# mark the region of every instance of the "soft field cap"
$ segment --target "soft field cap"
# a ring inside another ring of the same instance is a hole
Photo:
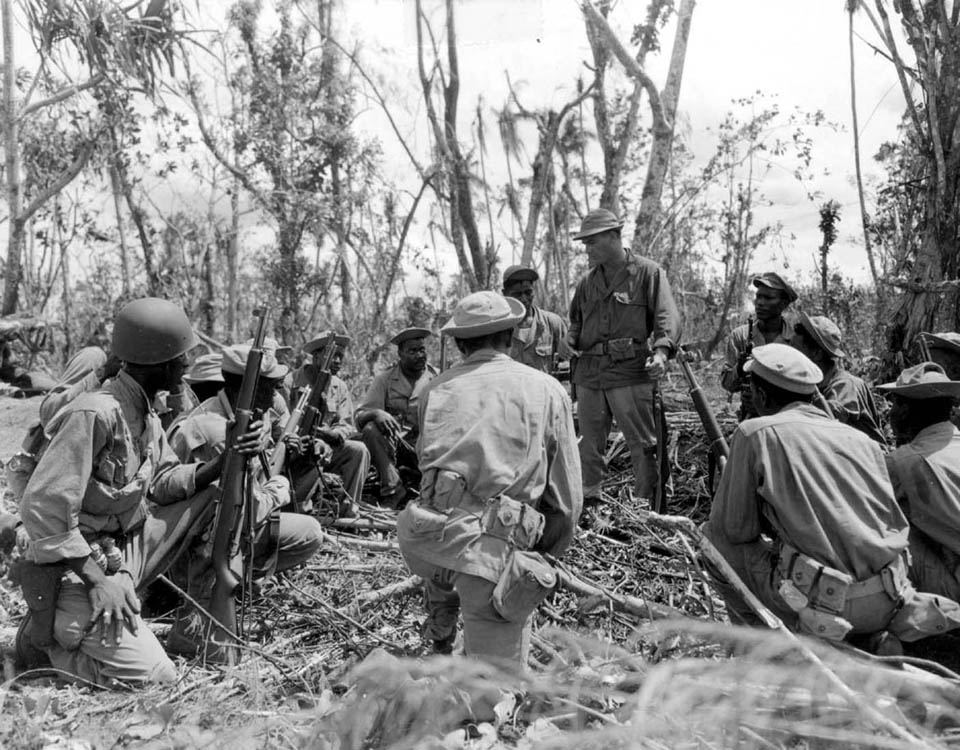
[[[931,362],[926,362],[903,370],[895,382],[877,386],[878,389],[888,394],[895,394],[907,399],[960,398],[960,381],[954,381],[950,380],[941,366]]]
[[[784,292],[791,303],[798,299],[798,294],[782,277],[773,272],[767,272],[753,277],[752,284],[756,287],[763,286]]]
[[[199,356],[190,367],[189,371],[185,374],[183,379],[190,384],[205,382],[224,382],[222,371],[223,356],[221,352],[216,352]]]
[[[836,358],[842,358],[847,356],[840,348],[841,332],[838,326],[825,316],[810,316],[801,311],[799,321],[803,327],[817,343],[820,347]]]
[[[322,332],[316,337],[303,345],[302,351],[307,354],[311,354],[327,347],[332,339],[339,347],[348,347],[352,340],[349,336],[335,334],[333,331],[328,330]]]
[[[744,370],[765,381],[790,392],[801,394],[812,394],[823,378],[823,373],[809,358],[791,346],[779,343],[772,343],[752,348],[752,358],[744,365]]]
[[[539,280],[539,275],[536,270],[527,266],[519,265],[514,265],[507,268],[503,275],[503,285],[506,286],[510,283],[524,281],[535,281]]]
[[[406,341],[413,339],[423,339],[434,334],[428,329],[416,327],[413,327],[404,329],[393,336],[389,341],[398,346]]]
[[[440,332],[462,339],[475,338],[514,328],[526,315],[525,307],[522,302],[513,298],[508,298],[491,291],[480,291],[464,297],[455,308],[452,316],[442,328]]]
[[[252,346],[245,344],[229,346],[223,351],[221,369],[225,373],[244,375],[247,360]],[[278,379],[283,377],[290,371],[286,365],[279,364],[272,352],[265,350],[261,363],[260,376],[270,379]]]
[[[573,235],[573,240],[579,240],[597,234],[614,229],[621,229],[624,224],[614,213],[606,209],[594,209],[587,214],[582,221],[579,232]]]

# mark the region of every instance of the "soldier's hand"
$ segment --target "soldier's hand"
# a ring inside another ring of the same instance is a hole
[[[101,645],[108,646],[108,638],[112,633],[115,644],[120,645],[123,626],[127,627],[133,635],[137,635],[140,604],[134,588],[132,577],[125,571],[121,570],[114,575],[104,577],[88,590],[88,597],[92,608],[91,629],[99,628]]]
[[[299,456],[306,452],[309,447],[304,444],[304,440],[301,436],[294,434],[290,434],[283,437],[283,441],[287,448],[288,453]]]
[[[651,378],[656,379],[660,378],[665,373],[667,357],[663,352],[658,349],[645,361],[645,368],[646,372]]]
[[[316,438],[313,442],[313,453],[320,464],[326,465],[332,456],[332,449],[322,438]]]
[[[398,421],[388,412],[384,410],[377,410],[373,420],[374,423],[384,435],[391,438],[399,435],[402,431],[401,427]]]
[[[253,455],[265,449],[268,435],[263,429],[263,424],[262,420],[257,420],[249,425],[248,431],[244,434],[236,436],[234,440],[234,449],[242,455]]]

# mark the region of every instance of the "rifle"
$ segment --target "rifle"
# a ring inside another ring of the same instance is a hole
[[[312,393],[312,386],[308,385],[301,392],[294,409],[285,424],[281,435],[277,443],[272,450],[269,463],[269,476],[273,477],[280,473],[286,460],[286,448],[285,437],[299,433],[300,425]]]
[[[440,373],[446,370],[446,337],[441,332],[440,337],[439,369]]]
[[[729,455],[729,447],[706,397],[693,372],[685,352],[682,348],[678,348],[676,356],[688,385],[695,409],[700,419],[707,437],[712,453],[722,473]]]
[[[231,561],[239,551],[245,505],[245,483],[247,471],[247,457],[236,452],[232,446],[236,437],[247,433],[253,418],[253,408],[257,383],[264,353],[263,344],[266,332],[267,311],[259,309],[255,314],[258,320],[256,335],[248,356],[235,412],[234,426],[229,432],[223,460],[220,482],[220,497],[216,508],[212,557],[215,579],[210,602],[210,612],[214,620],[212,648],[208,649],[208,655],[219,659],[231,667],[239,661],[238,647],[229,643],[237,635],[237,619],[235,593],[240,581],[231,568]]]
[[[329,386],[332,375],[329,370],[330,363],[337,349],[335,335],[331,334],[325,346],[322,360],[318,367],[317,374],[311,388],[311,393],[304,409],[303,417],[300,422],[299,434],[305,436],[311,436],[315,428],[322,426],[327,411],[326,402],[326,391]]]

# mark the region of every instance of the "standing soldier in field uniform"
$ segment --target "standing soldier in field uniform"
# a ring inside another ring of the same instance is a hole
[[[390,341],[398,346],[399,362],[374,378],[363,401],[357,410],[355,420],[379,476],[381,504],[397,508],[405,498],[406,492],[398,470],[398,464],[416,471],[417,457],[413,448],[418,434],[415,400],[424,387],[437,375],[437,370],[427,363],[425,338],[432,335],[431,331],[421,328],[407,328],[396,334]]]
[[[724,364],[720,376],[721,386],[730,393],[739,393],[741,398],[739,417],[740,421],[757,416],[750,401],[750,380],[744,376],[744,367],[753,347],[771,343],[791,344],[793,329],[783,315],[788,306],[798,298],[797,292],[781,277],[772,271],[757,276],[751,282],[756,289],[755,302],[756,320],[738,327],[731,331],[727,341]]]
[[[580,474],[569,398],[559,382],[508,357],[513,328],[524,316],[523,304],[488,291],[471,294],[460,302],[442,332],[452,336],[465,360],[436,377],[421,394],[419,409],[421,432],[418,446],[422,476],[420,500],[410,503],[397,519],[400,548],[411,569],[424,578],[427,615],[426,634],[438,652],[449,653],[455,636],[458,611],[462,610],[466,654],[524,670],[530,641],[530,614],[556,583],[555,573],[539,553],[561,554],[571,542],[581,508]]]
[[[555,368],[558,359],[568,359],[572,353],[566,341],[568,324],[560,315],[544,310],[534,305],[535,283],[540,277],[534,269],[524,266],[516,265],[507,268],[503,275],[503,295],[521,301],[525,308],[525,317],[514,330],[510,354],[513,359],[550,374]]]
[[[621,241],[622,221],[606,209],[595,209],[585,217],[575,239],[583,241],[592,270],[579,282],[571,303],[568,341],[580,356],[572,378],[579,400],[580,448],[585,503],[594,504],[599,501],[607,439],[614,417],[622,431],[631,455],[637,496],[654,502],[661,489],[657,450],[661,416],[656,413],[658,379],[663,375],[668,358],[675,353],[682,326],[665,271],[653,261],[626,252]]]

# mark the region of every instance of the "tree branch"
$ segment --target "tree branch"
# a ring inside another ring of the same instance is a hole
[[[38,110],[56,104],[89,89],[94,87],[105,80],[106,76],[101,73],[82,84],[69,86],[65,87],[58,92],[44,99],[34,103],[24,108],[17,116],[18,122]]]
[[[49,185],[32,200],[17,219],[22,223],[26,223],[32,215],[42,207],[45,203],[62,190],[75,179],[86,165],[93,153],[95,148],[92,142],[86,142],[75,160],[53,183]]]
[[[667,120],[659,92],[655,84],[625,48],[610,27],[606,20],[596,9],[589,0],[584,0],[583,9],[599,33],[630,76],[639,81],[647,92],[654,121],[654,130],[667,133],[672,132],[672,126]]]

